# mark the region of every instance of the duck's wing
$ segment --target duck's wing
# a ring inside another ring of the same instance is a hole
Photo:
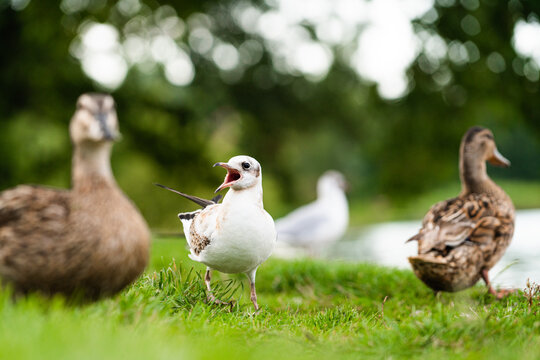
[[[417,240],[419,244],[418,249],[419,254],[423,254],[433,250],[443,251],[448,247],[456,247],[467,241],[474,243],[484,243],[493,239],[495,230],[501,225],[501,218],[497,211],[494,201],[490,196],[483,194],[472,194],[465,197],[460,197],[441,202],[434,205],[429,211],[424,218],[422,228],[419,232],[407,241]]]
[[[6,280],[18,283],[22,281],[39,281],[39,276],[49,269],[47,265],[50,261],[50,257],[69,227],[70,204],[68,191],[35,186],[22,185],[0,193],[0,273]]]
[[[64,228],[70,212],[69,191],[65,190],[38,186],[26,185],[21,185],[12,189],[6,190],[0,193],[0,227],[2,236],[6,236],[10,234],[15,238],[21,236],[30,235],[33,231],[37,230],[44,233],[48,232],[51,233],[62,231]]]
[[[175,193],[180,195],[194,202],[204,208],[211,205],[216,204],[221,200],[222,195],[218,195],[213,198],[210,200],[203,199],[196,196],[186,194],[166,186],[158,183],[155,183],[155,185]]]

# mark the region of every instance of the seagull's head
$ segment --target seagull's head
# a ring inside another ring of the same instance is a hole
[[[219,162],[213,165],[215,166],[221,166],[227,170],[227,174],[223,183],[217,188],[216,192],[228,187],[230,187],[234,190],[241,190],[249,188],[261,183],[261,167],[257,160],[251,157],[243,155],[232,157],[227,163]]]
[[[108,94],[87,93],[80,96],[77,102],[76,110],[70,122],[70,135],[74,144],[93,143],[103,143],[115,140],[120,137],[114,99]]]
[[[343,174],[335,170],[327,170],[319,179],[317,185],[317,191],[319,197],[329,193],[333,193],[337,189],[344,191],[348,190],[348,184]]]

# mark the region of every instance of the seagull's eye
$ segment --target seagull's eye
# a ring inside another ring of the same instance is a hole
[[[249,162],[244,162],[242,163],[242,167],[244,170],[248,170],[251,166]]]

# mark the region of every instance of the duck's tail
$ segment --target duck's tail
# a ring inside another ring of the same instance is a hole
[[[422,236],[422,235],[420,232],[411,237],[407,240],[404,242],[407,243],[413,241],[419,241]]]

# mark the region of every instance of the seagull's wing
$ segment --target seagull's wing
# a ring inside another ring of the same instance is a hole
[[[211,205],[216,204],[218,203],[221,198],[221,195],[218,195],[210,200],[208,200],[191,195],[185,194],[174,189],[168,187],[164,185],[157,183],[155,183],[155,185],[175,193],[180,195],[194,202],[204,208]]]
[[[283,218],[276,220],[276,229],[278,233],[278,239],[289,243],[298,245],[310,243],[325,235],[326,229],[332,220],[328,213],[332,209],[326,209],[316,202],[315,202],[299,208]]]
[[[219,209],[224,205],[218,204],[214,204],[202,209],[200,209],[193,212],[177,214],[182,223],[185,236],[191,252],[189,256],[192,259],[196,261],[201,261],[199,255],[211,242],[215,235],[218,227],[217,220]]]
[[[310,215],[298,219],[294,222],[290,222],[286,224],[276,223],[276,226],[278,233],[285,233],[289,235],[294,236],[307,235],[311,233],[316,233],[317,228],[323,223],[329,220],[322,215],[318,214],[308,214]]]

